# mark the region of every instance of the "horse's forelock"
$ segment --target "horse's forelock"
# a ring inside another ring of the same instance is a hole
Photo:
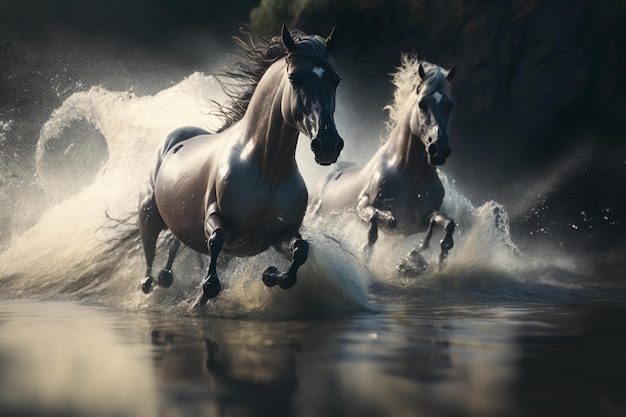
[[[304,57],[312,60],[322,65],[332,67],[328,53],[325,39],[317,35],[307,35],[299,31],[293,31],[292,36],[295,42],[297,48],[289,53],[287,60],[289,64],[301,57]]]
[[[421,95],[428,95],[439,91],[449,96],[449,88],[445,73],[441,67],[426,61],[420,61],[415,54],[402,53],[401,58],[401,63],[396,72],[392,74],[392,83],[395,87],[393,102],[384,108],[389,111],[389,119],[386,126],[391,130],[399,121],[400,110],[412,94],[419,88]],[[419,69],[420,63],[425,73],[425,77],[423,80],[419,73]]]
[[[441,67],[427,62],[422,62],[425,70],[426,77],[418,85],[421,95],[424,96],[432,94],[436,91],[449,95],[449,89],[446,75]]]

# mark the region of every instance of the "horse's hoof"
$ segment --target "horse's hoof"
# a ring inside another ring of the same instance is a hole
[[[221,285],[217,277],[218,276],[210,276],[203,282],[202,287],[203,293],[199,300],[200,304],[205,305],[208,300],[217,296],[221,290]]]
[[[280,273],[276,267],[272,266],[269,266],[264,272],[262,278],[264,284],[268,287],[272,287],[278,284],[278,278],[280,277]]]
[[[264,284],[268,287],[272,287],[277,285],[284,289],[288,289],[292,288],[295,284],[297,280],[295,274],[292,278],[287,274],[279,272],[278,268],[271,266],[264,271],[262,279]]]
[[[141,288],[145,295],[150,293],[152,289],[152,285],[154,280],[150,275],[143,280],[141,284]]]
[[[172,285],[173,281],[173,274],[171,270],[164,269],[159,272],[156,282],[157,285],[164,288],[168,288]]]

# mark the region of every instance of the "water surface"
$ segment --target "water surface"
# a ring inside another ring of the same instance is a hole
[[[0,378],[3,388],[0,398],[1,415],[144,416],[334,416],[619,416],[626,412],[626,307],[612,305],[560,306],[536,304],[523,306],[431,303],[388,306],[379,312],[326,320],[282,320],[276,321],[187,317],[174,315],[123,313],[62,302],[35,302],[23,300],[0,302]]]

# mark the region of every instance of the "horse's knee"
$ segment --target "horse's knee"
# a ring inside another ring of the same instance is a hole
[[[221,228],[217,228],[219,229],[214,230],[209,239],[208,243],[211,254],[218,254],[222,249],[225,242],[225,231]]]

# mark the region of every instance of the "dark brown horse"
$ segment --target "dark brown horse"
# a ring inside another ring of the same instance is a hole
[[[267,268],[263,274],[263,282],[268,286],[292,287],[296,282],[296,272],[308,257],[308,243],[298,234],[307,207],[308,193],[295,160],[296,143],[300,132],[311,139],[311,147],[317,163],[328,166],[336,161],[343,147],[343,141],[336,130],[334,118],[336,89],[340,80],[327,53],[335,43],[334,29],[327,39],[295,31],[291,33],[283,26],[282,36],[267,40],[249,33],[248,42],[237,39],[242,50],[234,70],[223,73],[230,81],[221,81],[232,101],[221,109],[226,125],[215,135],[196,128],[181,128],[171,134],[159,154],[157,162],[139,204],[140,231],[147,264],[146,277],[142,283],[142,290],[148,294],[154,281],[151,273],[157,239],[160,232],[168,228],[178,240],[174,240],[166,268],[159,275],[156,283],[167,288],[172,282],[171,266],[180,242],[199,252],[211,255],[208,270],[202,284],[202,293],[196,305],[202,305],[219,293],[221,287],[216,270],[218,255],[222,252],[236,257],[253,256],[272,247],[291,258],[291,265],[287,272],[281,273],[274,267]]]
[[[444,197],[444,189],[435,166],[444,164],[451,151],[448,141],[448,125],[453,103],[450,96],[449,82],[454,74],[454,67],[448,71],[435,65],[408,55],[402,55],[402,64],[394,76],[393,81],[396,87],[393,104],[387,107],[390,111],[389,137],[365,166],[351,166],[332,171],[319,182],[312,200],[312,211],[317,214],[327,213],[348,208],[355,208],[359,218],[369,224],[368,242],[370,247],[377,241],[379,228],[388,233],[409,235],[428,230],[420,248],[414,250],[410,255],[415,256],[428,247],[435,226],[441,227],[446,232],[441,244],[440,264],[453,246],[454,221],[439,211]]]

